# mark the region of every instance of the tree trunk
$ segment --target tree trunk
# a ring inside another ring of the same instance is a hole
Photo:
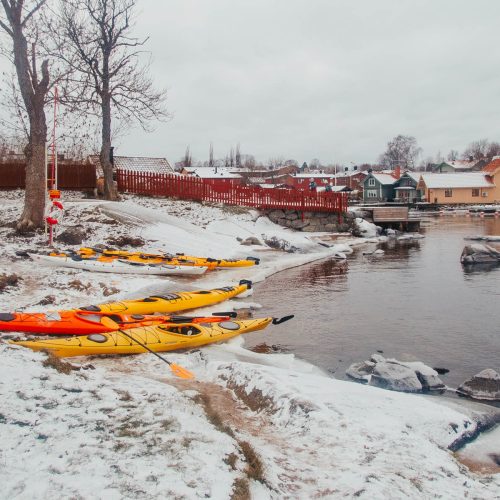
[[[45,117],[42,112],[44,122],[39,124],[45,131],[35,137],[31,137],[29,143],[25,149],[25,153],[27,161],[26,168],[26,179],[24,208],[20,219],[17,224],[17,230],[20,232],[26,232],[38,228],[43,227],[45,210],[46,194],[45,149],[46,148],[45,139],[46,130]]]
[[[117,188],[113,178],[113,166],[110,161],[111,139],[111,101],[109,95],[103,95],[101,108],[102,110],[102,142],[100,156],[100,161],[104,175],[104,198],[108,200],[118,200],[119,198]]]

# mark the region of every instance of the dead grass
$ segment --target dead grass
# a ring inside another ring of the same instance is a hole
[[[246,473],[249,478],[260,482],[263,484],[265,484],[264,468],[262,462],[252,446],[246,441],[238,441],[238,443],[247,463]]]
[[[52,368],[59,372],[67,375],[76,370],[80,370],[80,367],[75,366],[70,363],[66,362],[61,359],[57,357],[51,352],[47,352],[47,357],[42,363],[43,366]]]
[[[133,237],[125,235],[121,235],[115,238],[108,238],[106,241],[107,244],[119,247],[119,248],[127,246],[136,247],[140,247],[144,246],[146,242],[142,238],[138,237]]]
[[[69,282],[68,285],[69,288],[72,288],[78,291],[88,291],[91,287],[91,283],[84,284],[81,281],[76,279]]]
[[[231,496],[231,500],[251,500],[250,492],[250,488],[248,479],[244,478],[237,478],[233,484],[233,490]]]
[[[264,473],[264,467],[262,462],[255,450],[249,442],[238,439],[233,430],[225,423],[220,415],[211,403],[209,396],[205,394],[198,394],[193,398],[195,402],[202,405],[205,411],[207,418],[220,432],[224,432],[236,441],[245,460],[246,464],[245,472],[246,478],[241,480],[238,484],[238,494],[244,494],[248,489],[248,479],[257,481],[267,485]],[[233,454],[226,456],[225,462],[231,465],[234,470],[238,458]],[[232,498],[251,498],[243,496],[234,496],[234,492]]]
[[[121,291],[117,288],[112,286],[109,286],[102,282],[99,283],[99,284],[103,291],[103,296],[107,297],[118,293]]]
[[[235,453],[231,453],[224,458],[224,462],[234,470],[237,470],[236,465],[238,458],[238,457]]]
[[[20,277],[16,274],[12,274],[8,275],[4,273],[0,275],[0,293],[2,293],[5,289],[9,287],[13,287],[17,286],[22,279],[21,277]]]

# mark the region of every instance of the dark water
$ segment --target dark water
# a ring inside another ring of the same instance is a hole
[[[426,239],[407,242],[379,244],[386,254],[380,258],[363,256],[361,248],[343,264],[326,260],[277,274],[255,287],[254,300],[264,306],[258,314],[280,316],[293,312],[297,316],[294,320],[281,326],[266,330],[265,334],[253,334],[247,337],[247,346],[262,343],[283,345],[298,356],[332,372],[338,378],[344,378],[345,369],[353,362],[366,359],[379,349],[385,356],[405,360],[419,360],[431,366],[448,368],[451,372],[442,378],[450,386],[456,386],[482,369],[492,368],[500,372],[500,266],[492,270],[466,272],[458,260],[465,244],[464,237],[472,235],[500,235],[500,220],[491,218],[442,217],[424,221],[421,231]]]

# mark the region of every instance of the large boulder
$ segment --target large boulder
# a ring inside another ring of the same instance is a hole
[[[347,369],[346,374],[349,377],[360,382],[367,382],[371,385],[392,390],[407,392],[416,392],[439,391],[445,390],[446,386],[439,378],[437,371],[421,362],[402,362],[395,359],[387,359],[380,354],[375,353],[371,356],[369,361],[354,363]]]
[[[355,363],[351,364],[346,371],[346,375],[351,378],[362,383],[367,383],[369,382],[374,369],[376,365],[373,361],[364,361],[363,362]]]
[[[471,244],[465,246],[460,259],[462,264],[481,264],[500,263],[500,252],[492,247],[487,245],[477,244]]]
[[[439,377],[437,371],[421,362],[403,362],[402,365],[407,367],[411,369],[416,373],[417,377],[421,383],[423,391],[441,391],[446,389],[445,385]]]
[[[373,371],[369,384],[373,386],[390,390],[415,393],[421,392],[423,387],[414,370],[401,364],[392,362],[388,360],[384,362],[377,363]]]
[[[358,236],[366,237],[367,238],[376,237],[378,233],[378,230],[376,225],[365,220],[361,218],[356,218],[353,227],[352,231],[353,235]]]
[[[494,369],[485,369],[460,385],[457,390],[458,393],[476,399],[496,401],[500,401],[500,376]]]

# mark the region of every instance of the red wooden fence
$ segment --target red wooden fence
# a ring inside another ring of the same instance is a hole
[[[60,163],[58,166],[58,187],[61,189],[92,189],[96,187],[96,177],[95,166],[88,164],[72,164]],[[15,163],[0,163],[0,189],[25,188],[25,164],[21,162]]]
[[[268,189],[255,186],[234,185],[230,186],[214,186],[202,179],[173,174],[160,174],[119,170],[117,171],[118,191],[155,196],[176,197],[182,199],[220,203],[230,205],[253,207],[261,209],[281,209],[316,212],[328,212],[342,214],[347,208],[347,193],[311,192],[286,189]]]

